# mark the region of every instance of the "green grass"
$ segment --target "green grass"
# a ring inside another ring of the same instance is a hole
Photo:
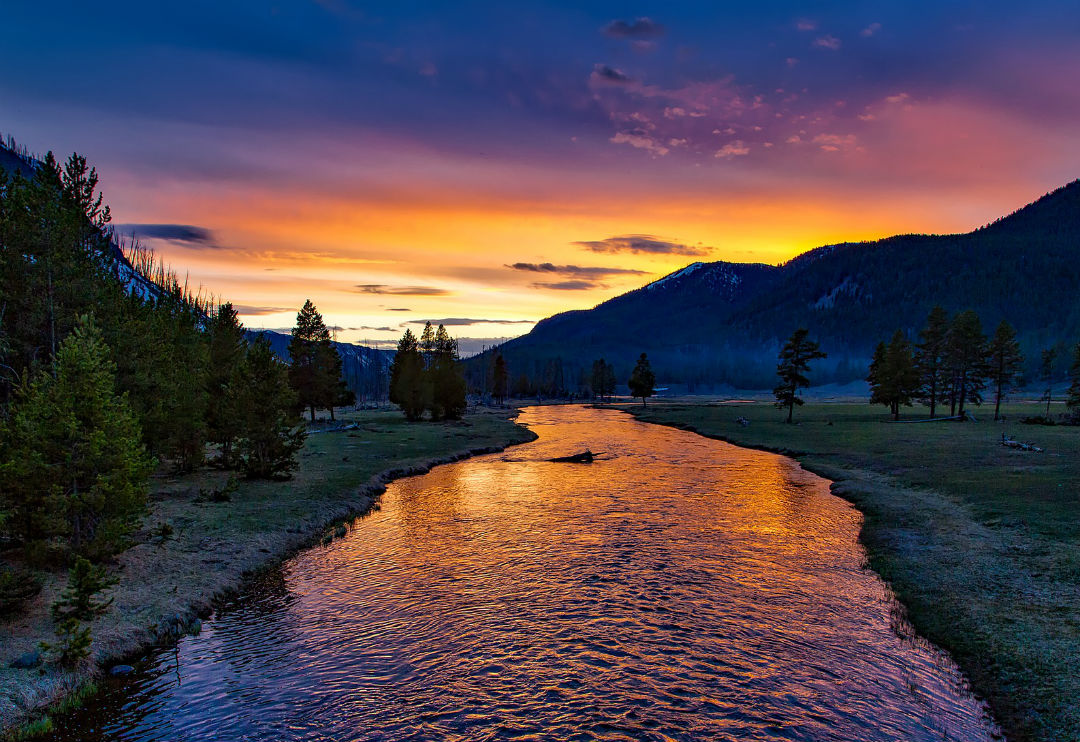
[[[244,577],[300,548],[341,533],[343,526],[369,507],[372,479],[389,470],[407,471],[479,449],[494,449],[534,439],[536,435],[511,421],[514,410],[473,411],[462,421],[408,423],[398,411],[349,412],[342,421],[358,424],[357,430],[311,434],[301,452],[299,469],[292,481],[241,481],[227,502],[204,502],[199,491],[221,490],[231,474],[207,468],[186,476],[161,474],[153,480],[149,509],[134,545],[118,557],[118,584],[109,594],[115,601],[108,612],[92,624],[94,657],[105,666],[143,651],[155,641],[160,619],[178,614],[186,621],[211,609],[215,599],[238,588]],[[45,706],[62,713],[65,703],[82,702],[79,690],[91,673],[66,673],[52,667],[41,673],[10,668],[7,662],[53,635],[48,607],[64,586],[64,574],[51,574],[25,614],[11,620],[0,635],[0,730],[31,729],[24,724]]]
[[[975,410],[979,423],[894,424],[881,406],[810,401],[795,413],[796,425],[786,425],[780,412],[767,403],[727,404],[672,400],[625,407],[642,420],[686,428],[734,443],[792,454],[811,469],[837,482],[834,491],[853,502],[864,514],[862,537],[874,569],[890,582],[919,632],[950,651],[992,708],[1010,740],[1080,740],[1080,513],[1080,428],[1029,426],[1014,421],[1039,411],[1035,405],[1019,403],[1006,406],[1007,423],[992,423],[992,410]],[[1045,448],[1045,453],[1014,451],[999,444],[1002,433]],[[925,411],[909,410],[903,419],[918,419]],[[735,421],[740,415],[751,421],[745,428]]]

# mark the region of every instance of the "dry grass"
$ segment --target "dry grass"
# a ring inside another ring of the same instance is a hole
[[[434,465],[534,439],[532,432],[510,421],[516,411],[483,410],[471,413],[461,422],[407,424],[397,411],[368,411],[346,414],[346,421],[358,423],[360,429],[309,435],[295,479],[287,482],[242,482],[228,502],[197,502],[200,490],[221,489],[229,474],[206,469],[184,477],[161,476],[155,479],[149,511],[138,543],[118,557],[120,583],[109,593],[116,600],[108,613],[94,622],[93,662],[76,672],[10,669],[7,662],[53,635],[48,608],[63,587],[64,575],[51,575],[26,614],[6,624],[0,643],[0,728],[10,731],[42,709],[68,698],[97,672],[156,643],[173,639],[176,632],[194,629],[196,616],[208,614],[214,599],[237,589],[246,575],[284,557],[366,510],[390,479],[424,471]],[[155,535],[163,522],[172,527],[170,536]]]
[[[854,503],[865,514],[861,537],[870,556],[870,565],[893,586],[918,632],[950,651],[994,711],[1010,740],[1078,740],[1080,731],[1080,605],[1080,428],[1027,426],[1012,422],[1032,413],[1034,405],[1017,403],[1004,410],[1011,422],[994,424],[982,409],[979,423],[890,424],[880,406],[815,402],[796,412],[797,425],[785,425],[779,412],[766,403],[731,405],[673,400],[626,408],[644,420],[681,427],[738,444],[793,454],[808,468],[835,481],[834,492]],[[1007,449],[998,443],[1003,432],[1046,448],[1042,454]],[[735,421],[740,415],[751,420],[745,428]]]

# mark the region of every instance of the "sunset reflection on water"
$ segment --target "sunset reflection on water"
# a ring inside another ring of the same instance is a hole
[[[345,538],[301,554],[284,566],[284,580],[261,582],[179,647],[177,669],[171,652],[157,657],[157,670],[141,673],[116,697],[83,716],[84,739],[486,740],[490,739],[871,740],[988,740],[994,731],[947,657],[920,642],[901,638],[890,628],[896,606],[880,579],[864,569],[864,553],[857,543],[860,514],[828,491],[828,483],[788,459],[638,422],[618,411],[565,407],[527,408],[521,417],[541,438],[507,452],[442,467],[390,486],[380,508]],[[550,463],[546,459],[588,449],[603,455],[591,465]]]

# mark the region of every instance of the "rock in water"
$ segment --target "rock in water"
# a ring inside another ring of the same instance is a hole
[[[594,459],[594,454],[589,450],[584,451],[584,452],[572,455],[553,458],[548,461],[560,463],[592,463]]]
[[[134,671],[134,668],[132,666],[123,664],[113,666],[110,670],[110,675],[117,676],[126,675]]]

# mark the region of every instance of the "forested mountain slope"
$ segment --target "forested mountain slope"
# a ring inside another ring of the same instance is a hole
[[[596,357],[612,361],[622,382],[639,352],[647,352],[663,384],[688,384],[691,391],[723,385],[761,388],[771,384],[777,346],[795,327],[806,326],[830,354],[814,380],[844,382],[862,378],[873,346],[899,327],[915,334],[932,305],[940,304],[951,312],[974,308],[989,333],[1002,318],[1016,326],[1026,355],[1032,360],[1044,346],[1080,341],[1080,181],[1074,181],[1012,214],[970,233],[953,235],[900,235],[873,242],[830,245],[813,250],[779,266],[719,262],[694,264],[652,284],[610,300],[590,310],[566,312],[541,321],[531,333],[500,346],[515,379],[524,374],[539,385],[560,375],[567,390],[574,391]]]

